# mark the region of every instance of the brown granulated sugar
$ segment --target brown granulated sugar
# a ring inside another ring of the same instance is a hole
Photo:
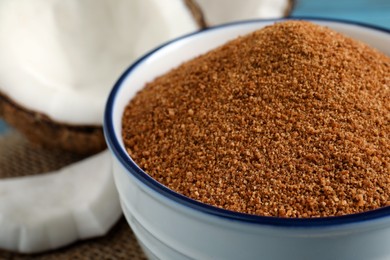
[[[294,217],[319,217],[349,214],[375,209],[390,204],[390,58],[360,42],[346,37],[327,28],[303,21],[288,21],[274,24],[248,35],[240,37],[220,47],[183,64],[177,68],[147,84],[128,105],[123,116],[123,138],[128,152],[138,165],[155,179],[175,191],[196,200],[229,210],[265,216]]]

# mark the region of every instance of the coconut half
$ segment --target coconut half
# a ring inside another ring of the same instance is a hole
[[[216,25],[235,21],[251,19],[266,18],[278,18],[287,16],[292,6],[292,0],[218,0],[196,0],[199,5],[202,9],[205,20],[208,25]]]
[[[105,145],[101,127],[106,99],[111,88],[122,72],[136,59],[161,43],[179,36],[199,29],[202,17],[193,2],[180,0],[37,0],[2,0],[0,5],[0,113],[9,124],[20,130],[32,140],[47,146],[61,147],[68,150],[84,153],[91,153],[104,149]]]
[[[25,253],[35,253],[57,248],[71,243],[77,240],[104,235],[116,222],[121,215],[120,205],[117,192],[114,185],[111,167],[110,155],[106,151],[79,162],[78,162],[54,172],[38,175],[4,179],[0,180],[0,248]]]

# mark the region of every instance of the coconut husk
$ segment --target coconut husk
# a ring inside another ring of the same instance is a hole
[[[104,138],[103,131],[101,126],[77,126],[53,121],[47,116],[41,113],[32,111],[14,102],[6,96],[0,94],[0,115],[8,124],[17,129],[32,142],[47,148],[54,148],[72,152],[84,155],[88,155],[96,153],[105,149],[106,145]]]
[[[192,0],[184,0],[185,2],[185,3],[191,12],[194,18],[198,25],[201,29],[205,28],[207,26],[205,21],[204,16],[199,6],[196,1]]]
[[[79,241],[60,249],[44,253],[29,255],[6,251],[0,249],[0,259],[16,259],[20,260],[37,259],[97,259],[132,259],[137,260],[146,259],[131,230],[124,218],[121,218],[106,236],[87,240]],[[49,150],[29,143],[21,134],[11,131],[3,135],[0,135],[0,179],[32,175],[55,170],[78,160],[82,159],[82,155],[56,150]]]
[[[289,0],[288,3],[288,5],[285,11],[284,16],[286,17],[290,16],[290,15],[294,8],[296,4],[296,0]]]

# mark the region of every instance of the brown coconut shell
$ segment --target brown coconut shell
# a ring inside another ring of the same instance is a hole
[[[296,3],[296,0],[289,0],[288,3],[288,5],[285,11],[284,16],[286,17],[290,16],[290,15],[295,7]]]
[[[184,0],[187,7],[188,7],[192,14],[195,20],[200,28],[201,29],[205,28],[207,26],[205,20],[203,13],[201,10],[200,6],[198,5],[196,1],[192,0]]]
[[[0,94],[0,116],[11,126],[16,129],[26,137],[30,141],[41,146],[48,148],[54,148],[86,155],[96,153],[105,149],[106,145],[103,133],[102,126],[83,125],[71,125],[54,121],[44,114],[32,111],[14,102],[6,96]]]
[[[11,126],[20,132],[29,140],[34,143],[47,148],[54,148],[85,155],[94,154],[106,148],[102,126],[100,125],[73,125],[55,121],[43,113],[30,110],[21,104],[19,104],[0,92],[0,116]],[[191,12],[200,29],[205,27],[204,19],[200,7],[192,0],[183,0]]]

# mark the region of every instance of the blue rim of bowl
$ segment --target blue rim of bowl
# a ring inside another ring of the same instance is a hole
[[[305,227],[310,228],[341,225],[357,223],[381,218],[390,216],[390,207],[385,207],[365,212],[340,216],[309,218],[287,218],[260,216],[236,212],[215,207],[192,199],[178,193],[168,188],[155,180],[142,170],[123,150],[119,142],[115,137],[114,127],[112,117],[113,109],[118,90],[121,88],[123,82],[133,70],[150,56],[166,46],[186,38],[206,32],[236,25],[244,24],[268,22],[274,22],[290,20],[302,20],[324,22],[332,22],[358,26],[383,32],[390,34],[390,30],[376,26],[347,20],[307,17],[288,17],[277,19],[255,19],[229,23],[204,29],[203,30],[188,34],[165,43],[156,48],[134,62],[129,68],[125,70],[112,89],[106,103],[106,108],[104,116],[104,132],[107,143],[111,151],[125,168],[136,178],[148,187],[160,194],[180,204],[201,212],[223,218],[229,220],[262,225],[285,227]]]

